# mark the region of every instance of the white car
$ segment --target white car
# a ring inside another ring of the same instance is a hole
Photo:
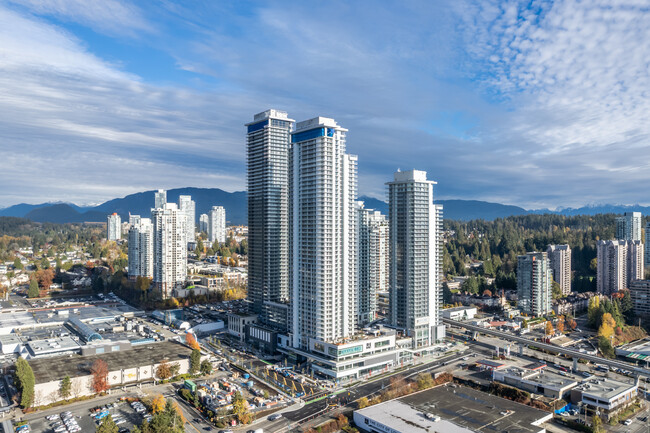
[[[623,424],[627,426],[631,425],[633,421],[630,419],[629,419],[625,421],[624,422]]]

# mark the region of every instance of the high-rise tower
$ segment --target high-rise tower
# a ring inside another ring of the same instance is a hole
[[[184,213],[186,218],[186,236],[188,244],[191,243],[195,243],[195,203],[189,195],[179,195],[179,201],[178,205],[180,211]]]
[[[617,240],[638,241],[642,241],[642,214],[639,212],[625,212],[623,216],[616,218],[616,236]]]
[[[290,274],[292,285],[291,301],[292,313],[293,347],[307,350],[315,341],[333,342],[352,335],[356,329],[356,281],[357,277],[356,254],[357,239],[356,235],[357,157],[346,153],[346,129],[340,127],[334,119],[317,117],[296,124],[296,128],[291,137],[289,189],[291,198],[290,217],[291,261]]]
[[[436,182],[427,180],[427,175],[425,171],[412,170],[394,173],[394,181],[389,183],[390,271],[390,316],[392,325],[403,330],[413,338],[414,348],[429,346],[444,338],[445,332],[440,313],[440,306],[442,301],[441,274],[442,244],[441,239],[442,207],[433,203],[433,186]]]
[[[389,231],[387,218],[381,212],[366,208],[361,200],[358,204],[358,280],[357,313],[359,325],[363,325],[376,320],[378,292],[385,292],[388,288],[389,260]]]
[[[252,301],[253,311],[260,314],[261,322],[274,325],[285,330],[288,325],[289,276],[289,157],[290,135],[294,122],[284,111],[270,109],[255,115],[253,121],[247,124],[248,221],[248,297]]]
[[[163,299],[170,298],[173,290],[184,286],[187,274],[187,244],[185,223],[186,219],[185,214],[179,210],[175,203],[166,203],[163,208],[153,209],[152,214],[154,241],[154,254],[153,281],[155,286],[161,293]]]
[[[552,287],[552,273],[549,260],[546,252],[530,252],[526,254],[518,256],[517,273],[518,306],[521,311],[534,316],[541,316],[551,311]]]

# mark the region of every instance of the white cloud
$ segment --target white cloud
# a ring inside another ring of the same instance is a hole
[[[115,36],[135,36],[142,31],[149,32],[153,31],[153,27],[142,15],[141,11],[133,4],[117,0],[100,0],[96,1],[78,0],[8,0],[16,5],[27,8],[34,13],[41,15],[53,16],[59,19],[78,23],[90,27],[99,32]]]

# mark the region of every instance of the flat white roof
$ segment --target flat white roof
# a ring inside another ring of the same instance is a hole
[[[358,415],[367,418],[372,421],[368,425],[385,432],[404,433],[413,433],[420,432],[425,433],[434,432],[457,433],[471,433],[474,431],[467,428],[459,426],[451,422],[441,418],[437,421],[426,418],[424,412],[415,409],[411,406],[398,400],[392,400],[355,411],[355,419]],[[378,426],[372,426],[372,422],[381,424],[389,429],[383,429]],[[362,429],[368,430],[363,422],[356,424]]]

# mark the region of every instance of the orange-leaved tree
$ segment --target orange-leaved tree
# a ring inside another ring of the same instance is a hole
[[[108,380],[108,367],[106,362],[98,358],[93,364],[91,368],[92,377],[92,388],[96,393],[100,393],[105,391],[109,389]]]

